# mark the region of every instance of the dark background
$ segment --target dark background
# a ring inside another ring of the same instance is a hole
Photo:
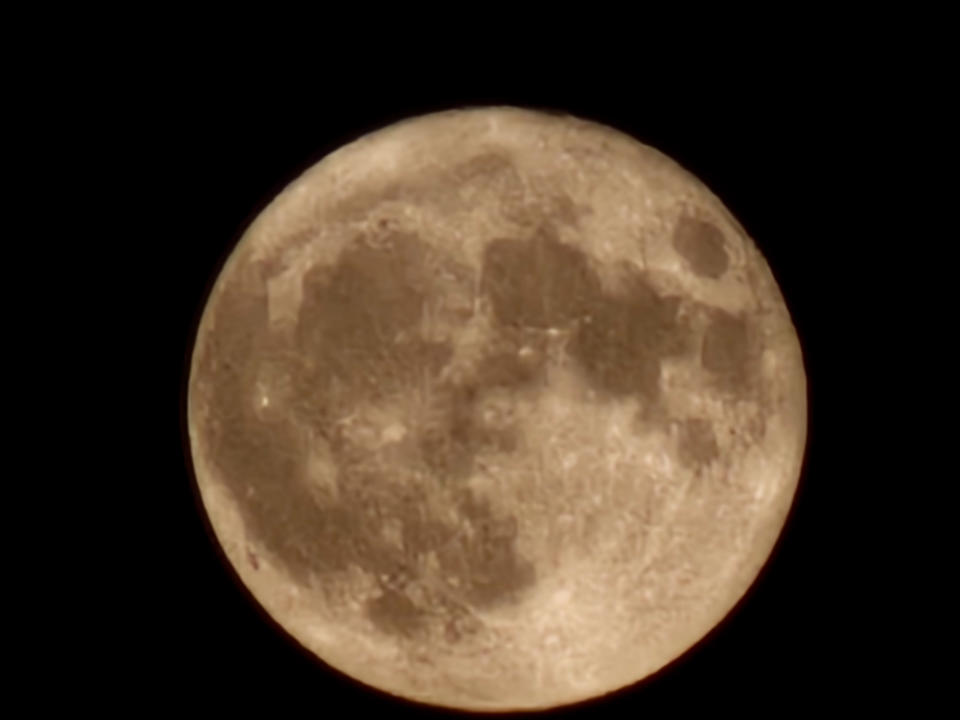
[[[337,147],[396,120],[436,110],[504,104],[565,112],[613,126],[662,151],[701,178],[735,215],[763,252],[781,286],[804,349],[810,400],[808,447],[800,489],[784,533],[759,581],[725,622],[690,653],[646,682],[598,701],[553,711],[556,717],[632,717],[640,713],[746,712],[747,716],[858,704],[863,663],[871,652],[861,636],[868,611],[856,598],[859,538],[849,522],[856,478],[852,457],[862,438],[855,433],[858,398],[847,385],[857,365],[850,350],[870,328],[843,321],[863,308],[850,279],[848,260],[854,238],[846,219],[855,200],[850,190],[850,168],[858,162],[862,135],[856,83],[803,73],[779,78],[703,72],[669,85],[603,83],[578,77],[547,90],[537,79],[464,92],[459,82],[430,81],[418,87],[386,77],[346,83],[281,88],[268,77],[224,78],[219,72],[166,82],[163,72],[136,112],[148,120],[137,160],[154,169],[147,222],[158,231],[163,270],[155,292],[163,311],[157,327],[171,332],[155,347],[164,367],[165,414],[159,424],[166,447],[151,472],[151,548],[158,551],[147,582],[151,640],[131,630],[111,671],[124,675],[140,698],[209,703],[223,708],[302,707],[323,716],[441,717],[451,714],[406,703],[360,685],[319,663],[274,625],[239,584],[216,545],[197,500],[185,445],[183,390],[196,321],[218,269],[246,226],[285,184]]]

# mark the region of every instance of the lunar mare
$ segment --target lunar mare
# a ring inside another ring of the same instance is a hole
[[[658,152],[612,129],[588,121],[508,108],[440,112],[394,125],[340,148],[290,184],[249,227],[215,282],[197,333],[188,389],[189,431],[197,484],[218,540],[244,584],[285,630],[325,662],[362,682],[403,698],[444,706],[475,709],[542,708],[584,700],[632,684],[670,663],[710,631],[748,590],[773,547],[795,493],[806,436],[806,391],[801,351],[786,305],[763,257],[722,203],[692,175]]]

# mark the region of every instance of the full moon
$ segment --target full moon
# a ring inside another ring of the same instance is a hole
[[[213,285],[197,330],[187,388],[190,453],[203,506],[225,555],[254,598],[289,635],[328,665],[366,685],[403,699],[450,708],[492,710],[549,708],[594,698],[638,682],[684,654],[724,619],[755,581],[781,532],[797,488],[807,433],[806,381],[800,345],[783,296],[763,255],[722,202],[698,178],[661,153],[614,129],[584,119],[515,108],[479,108],[424,115],[381,129],[331,153],[288,185],[247,228]]]

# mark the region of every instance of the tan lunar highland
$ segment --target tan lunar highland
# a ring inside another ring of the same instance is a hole
[[[253,222],[219,274],[199,324],[188,387],[188,424],[197,484],[214,531],[237,574],[259,603],[293,638],[335,669],[395,696],[445,707],[491,710],[545,708],[592,698],[637,682],[679,657],[722,620],[751,586],[775,545],[797,488],[807,430],[806,383],[801,351],[787,307],[767,263],[736,220],[702,183],[667,157],[612,129],[574,118],[507,107],[433,113],[388,127],[333,152],[289,185]]]

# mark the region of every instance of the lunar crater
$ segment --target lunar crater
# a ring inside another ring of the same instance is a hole
[[[674,248],[687,262],[692,272],[701,277],[713,279],[720,278],[728,269],[730,262],[725,247],[724,235],[716,225],[707,221],[687,215],[682,215],[677,222],[672,238]]]

